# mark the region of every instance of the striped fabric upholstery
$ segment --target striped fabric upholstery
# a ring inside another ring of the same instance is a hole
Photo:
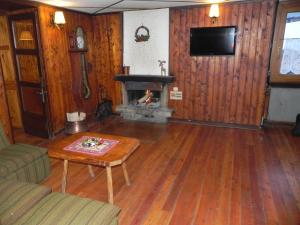
[[[51,192],[51,189],[46,187],[40,186],[35,184],[23,183],[10,180],[11,181],[5,180],[0,180],[0,225],[9,225],[14,223],[15,221],[29,210],[38,202],[45,196]]]
[[[38,147],[25,144],[13,144],[15,145],[10,145],[0,151],[0,177],[10,179],[12,178],[20,181],[24,181],[37,183],[41,181],[50,174],[50,165],[48,157],[46,153],[47,151],[46,149]]]
[[[11,173],[4,178],[9,179],[11,179],[20,181],[25,182],[39,183],[49,176],[50,172],[50,164],[49,159],[47,155],[44,155],[23,167]]]
[[[0,122],[0,150],[10,145],[9,144],[9,143],[7,138],[4,132],[2,124]]]
[[[66,194],[58,193],[51,193],[43,199],[37,204],[29,211],[23,216],[16,221],[15,225],[54,225],[84,225],[117,225],[117,217],[121,209],[113,205],[96,201],[90,199],[82,198]]]

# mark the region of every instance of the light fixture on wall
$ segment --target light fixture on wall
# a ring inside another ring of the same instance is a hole
[[[54,27],[59,27],[57,28],[62,29],[65,23],[66,23],[63,11],[56,11],[54,14],[50,15],[50,25]]]
[[[209,17],[211,18],[211,22],[214,23],[216,22],[219,16],[219,5],[217,4],[213,4],[210,6]]]
[[[33,39],[33,37],[30,31],[24,30],[26,31],[22,31],[19,38],[20,41],[32,41]]]

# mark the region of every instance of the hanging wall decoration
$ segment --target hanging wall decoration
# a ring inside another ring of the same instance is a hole
[[[135,36],[135,41],[138,42],[144,42],[148,41],[150,37],[150,33],[148,28],[142,25],[143,26],[141,26],[136,29]]]

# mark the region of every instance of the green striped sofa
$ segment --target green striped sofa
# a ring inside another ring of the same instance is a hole
[[[9,144],[6,135],[5,136],[1,123],[0,125],[0,178],[11,179],[28,182],[38,183],[45,179],[50,173],[50,165],[49,160],[46,149],[30,145],[24,144]]]
[[[50,166],[46,149],[24,144],[9,144],[0,123],[0,225],[16,225],[20,224],[25,225],[118,225],[118,216],[120,212],[119,208],[110,204],[66,194],[52,192],[50,188],[42,186],[37,184],[48,176],[50,172]]]
[[[51,189],[40,185],[20,182],[12,180],[0,180],[0,225],[80,225],[118,225],[118,216],[120,212],[119,208],[113,205],[85,198],[81,198],[73,195],[58,193],[55,192],[51,193]]]

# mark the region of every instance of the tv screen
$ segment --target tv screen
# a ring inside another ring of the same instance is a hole
[[[190,28],[190,56],[213,55],[235,55],[235,46],[236,34],[237,26],[228,26],[226,27],[219,27],[197,28]]]

